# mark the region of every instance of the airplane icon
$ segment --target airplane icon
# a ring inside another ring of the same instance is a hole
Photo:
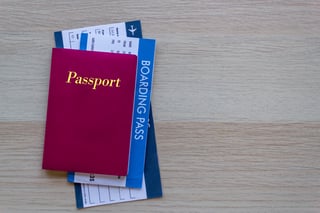
[[[131,26],[132,27],[127,30],[129,31],[133,34],[131,35],[134,36],[134,32],[138,29],[133,27],[135,26],[131,25]]]

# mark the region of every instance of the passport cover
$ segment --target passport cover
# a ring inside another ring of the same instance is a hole
[[[53,48],[52,53],[51,70],[48,99],[47,118],[46,125],[42,168],[50,170],[70,171],[114,175],[123,176],[127,175],[130,145],[132,118],[136,76],[137,56],[133,55],[88,51],[57,48]]]

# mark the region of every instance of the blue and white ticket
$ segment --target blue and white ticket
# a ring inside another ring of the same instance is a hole
[[[81,33],[86,33],[94,35],[100,35],[104,37],[131,37],[142,38],[142,33],[141,22],[138,20],[134,21],[102,25],[93,26],[89,27],[74,29],[59,31],[55,32],[54,35],[56,43],[56,47],[60,48],[75,49],[80,49],[80,39]]]
[[[142,130],[138,131],[142,124],[137,125],[133,125],[132,131],[132,135],[138,139],[142,137],[146,140],[141,143],[135,143],[131,142],[130,159],[129,166],[129,173],[127,177],[119,177],[94,174],[76,173],[70,172],[68,175],[68,180],[75,183],[76,204],[78,208],[83,208],[100,205],[131,201],[145,199],[160,197],[162,196],[162,190],[156,145],[155,133],[152,113],[151,109],[151,105],[147,105],[142,94],[139,106],[144,106],[135,110],[138,114],[144,114],[144,117],[137,118],[138,121],[143,121],[143,127],[148,129],[140,136]],[[82,49],[87,49],[88,41],[88,36],[84,39],[85,43],[80,44],[81,34],[86,32],[87,35],[98,35],[101,37],[109,38],[111,37],[115,40],[110,40],[113,47],[109,52],[125,52],[129,54],[139,54],[138,46],[140,42],[131,42],[123,37],[142,37],[142,33],[140,21],[133,21],[121,23],[96,26],[92,27],[60,31],[55,33],[56,46],[61,48]],[[146,83],[142,83],[141,86],[146,86]],[[151,83],[149,92],[151,96]],[[93,48],[89,50],[94,50],[94,46],[91,41]],[[146,121],[149,121],[149,125],[146,125]],[[114,38],[123,38],[117,40]],[[154,58],[154,49],[152,54]],[[153,80],[151,75],[149,79]],[[139,187],[137,188],[128,188],[130,187]],[[145,92],[145,89],[140,90]],[[147,115],[150,118],[147,120]]]
[[[147,199],[162,197],[162,189],[158,159],[156,142],[154,124],[151,109],[150,107],[149,124],[149,128],[147,140],[146,155],[146,163],[144,169],[144,174],[143,178],[142,187],[138,189],[134,188],[122,187],[107,186],[103,185],[85,184],[75,183],[75,187],[76,201],[77,208],[83,208],[101,205],[111,204],[115,203],[124,202]]]

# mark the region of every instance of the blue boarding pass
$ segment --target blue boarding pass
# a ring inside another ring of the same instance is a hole
[[[150,107],[153,74],[155,51],[155,40],[151,39],[127,38],[129,37],[117,38],[106,37],[99,35],[95,35],[86,33],[82,33],[81,36],[80,49],[84,50],[110,52],[115,53],[134,54],[138,56],[137,75],[136,81],[135,98],[133,112],[133,117],[131,137],[131,142],[128,175],[125,177],[118,177],[118,178],[102,175],[75,173],[69,173],[68,180],[72,182],[106,185],[111,185],[135,188],[141,188],[142,184],[146,144],[148,128],[148,119]]]
[[[81,33],[85,33],[88,35],[97,35],[100,37],[110,38],[125,37],[142,37],[141,21],[130,21],[121,23],[102,25],[89,27],[76,29],[66,30],[55,32],[55,39],[57,47],[63,48],[80,49],[80,41]],[[125,177],[111,176],[95,174],[80,173],[68,172],[68,181],[71,182],[106,185],[137,188],[141,187],[143,175],[142,174],[143,166],[142,157],[134,157],[144,153],[144,147],[140,144],[131,142],[130,158],[129,163],[129,174]],[[123,45],[123,44],[118,43],[114,43],[114,47],[111,51],[118,52],[120,47],[122,52],[125,51]],[[135,43],[126,42],[127,53],[134,53],[133,51]],[[148,132],[143,132],[146,134],[135,136],[140,138],[145,136]],[[86,49],[86,47],[82,41],[82,49]],[[135,128],[133,125],[132,132],[135,132]],[[135,46],[135,53],[137,53],[137,46]],[[138,133],[143,131],[141,130],[137,130]],[[141,168],[136,170],[137,167]]]
[[[147,140],[146,155],[146,161],[144,169],[144,173],[142,185],[140,189],[135,188],[119,187],[112,186],[74,183],[76,198],[76,204],[77,208],[83,208],[96,206],[116,203],[132,201],[155,198],[162,197],[162,189],[159,166],[155,134],[153,117],[152,116],[151,108],[150,107],[149,122],[149,128]]]

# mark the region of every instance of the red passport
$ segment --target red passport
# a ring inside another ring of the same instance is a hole
[[[137,56],[133,55],[54,48],[52,52],[51,71],[49,89],[47,114],[42,169],[81,172],[123,176],[127,176],[133,108],[136,74]]]

